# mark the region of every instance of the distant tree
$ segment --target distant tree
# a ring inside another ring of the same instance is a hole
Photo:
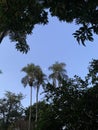
[[[34,84],[35,84],[36,90],[36,122],[37,124],[38,112],[38,97],[39,89],[42,84],[43,88],[45,85],[46,75],[45,75],[40,67],[41,66],[36,66],[35,70],[36,68],[35,72],[36,80]]]
[[[15,122],[21,119],[22,116],[24,112],[24,109],[21,103],[21,101],[24,97],[21,93],[17,94],[7,91],[5,94],[5,97],[0,99],[0,129],[7,130],[10,125],[13,124],[13,126]]]
[[[51,67],[50,65],[49,70],[53,72],[49,75],[49,79],[52,79],[53,81],[53,86],[56,86],[54,87],[59,86],[60,86],[61,82],[62,79],[66,79],[67,77],[65,68],[66,64],[62,62],[61,63],[57,62],[55,62]],[[58,86],[57,84],[58,81]]]
[[[78,116],[79,116],[79,124],[82,124],[79,126],[79,130],[83,129],[88,130],[97,130],[98,128],[98,115],[97,117],[98,113],[98,108],[97,110],[98,106],[98,101],[97,103],[98,97],[98,84],[94,85],[92,85],[92,87],[87,90],[87,91],[82,98],[80,103],[80,107],[79,108],[80,112]]]
[[[45,129],[50,130],[57,130],[60,126],[59,121],[58,123],[55,119],[55,115],[53,110],[52,112],[52,108],[50,104],[48,104],[44,101],[40,101],[39,103],[38,101],[38,119],[37,128],[36,126],[34,130],[47,130]],[[35,115],[36,111],[36,102],[32,107],[32,114],[33,112],[32,117],[33,123],[34,121],[36,125],[36,113]],[[27,119],[28,117],[29,109],[31,108],[27,108],[25,112],[26,114]]]
[[[34,71],[35,65],[33,64],[28,64],[26,67],[22,68],[22,71],[26,73],[26,76],[22,78],[22,80],[21,81],[25,88],[28,84],[30,87],[30,106],[29,119],[29,123],[28,130],[31,130],[31,113],[32,99],[32,91],[33,83],[35,78]]]
[[[93,59],[90,63],[89,67],[88,68],[89,72],[87,78],[90,79],[90,84],[98,84],[98,60],[97,59]]]
[[[31,90],[30,95],[30,111],[29,115],[30,113],[29,118],[29,130],[32,128],[30,128],[31,124],[31,115],[32,117],[31,113],[32,109],[31,111],[32,101],[32,87],[35,87],[37,91],[36,92],[36,121],[37,123],[38,109],[37,111],[38,107],[37,105],[38,99],[38,95],[40,84],[41,86],[44,82],[44,78],[45,76],[40,67],[41,66],[37,66],[33,64],[28,64],[27,66],[22,69],[22,71],[26,73],[26,76],[22,78],[22,82],[25,88],[28,84],[29,85],[31,89],[30,92]]]
[[[97,0],[91,1],[93,0],[83,0],[79,1],[75,0],[71,1],[65,0],[60,1],[60,0],[55,1],[53,0],[25,0],[21,0],[21,2],[18,0],[4,0],[0,1],[0,42],[1,42],[3,38],[8,34],[11,40],[16,42],[16,49],[24,53],[27,53],[30,48],[26,41],[27,35],[32,33],[32,31],[34,28],[36,24],[43,24],[43,25],[48,23],[48,13],[51,14],[52,17],[55,16],[61,21],[63,21],[69,23],[75,22],[76,25],[80,25],[80,28],[74,33],[73,34],[74,36],[80,44],[82,42],[83,45],[85,45],[85,41],[93,41],[93,33],[98,34],[98,2]]]
[[[81,107],[81,112],[82,110],[80,117],[82,118],[82,122],[81,129],[87,128],[85,129],[93,130],[91,129],[96,130],[98,127],[98,109],[97,111],[98,103],[97,104],[98,96],[98,60],[96,59],[92,59],[92,60],[89,65],[88,69],[88,73],[86,77],[86,81],[88,82],[88,86],[89,88],[85,94],[84,95],[84,96],[81,101],[82,106]],[[85,119],[84,117],[85,114]]]
[[[54,116],[53,118],[54,118],[56,122],[55,123],[59,122],[58,123],[60,127],[59,130],[63,130],[61,129],[68,130],[73,129],[73,130],[78,128],[79,124],[78,122],[79,120],[79,115],[81,106],[80,103],[81,99],[83,96],[86,90],[86,85],[84,88],[84,82],[80,82],[82,81],[83,81],[83,80],[77,77],[77,80],[76,78],[74,79],[69,79],[68,81],[64,80],[62,82],[62,86],[56,88],[55,89],[51,83],[48,83],[46,88],[45,91],[46,102],[47,100],[50,105],[51,103],[52,110],[51,114],[52,112]]]

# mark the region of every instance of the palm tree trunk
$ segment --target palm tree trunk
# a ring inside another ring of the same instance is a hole
[[[56,89],[56,79],[54,77],[53,81],[53,85]]]
[[[29,123],[28,130],[31,130],[31,121],[32,111],[31,107],[32,109],[32,86],[30,86],[30,106],[29,119]]]
[[[36,123],[36,127],[37,127],[38,115],[38,98],[39,86],[37,86],[36,97],[36,117],[35,121]]]

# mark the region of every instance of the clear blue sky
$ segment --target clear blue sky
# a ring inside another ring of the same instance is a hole
[[[14,43],[10,42],[9,38],[7,37],[5,38],[0,46],[0,68],[3,72],[4,73],[0,75],[0,98],[3,97],[5,91],[11,91],[17,93],[22,92],[26,97],[23,101],[23,106],[28,106],[29,104],[29,87],[25,88],[23,86],[21,83],[21,79],[25,74],[21,72],[21,69],[25,66],[30,63],[33,63],[37,65],[40,65],[45,73],[48,74],[48,67],[52,65],[55,61],[64,62],[67,64],[66,69],[69,76],[72,77],[76,74],[82,77],[84,77],[88,71],[87,68],[89,64],[89,63],[92,59],[93,58],[97,59],[98,57],[98,39],[96,35],[93,43],[91,42],[87,42],[85,47],[81,45],[79,45],[73,37],[72,33],[79,27],[73,24],[68,24],[61,22],[58,21],[57,18],[50,18],[49,23],[49,24],[44,26],[40,25],[36,25],[35,29],[33,30],[33,34],[29,36],[27,40],[31,48],[28,54],[23,54],[19,52],[15,49]],[[35,101],[35,91],[33,88],[33,104]]]

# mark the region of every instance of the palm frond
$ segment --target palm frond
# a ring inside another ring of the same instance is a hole
[[[26,87],[28,83],[28,76],[24,76],[26,77],[23,77],[21,81],[24,87]]]

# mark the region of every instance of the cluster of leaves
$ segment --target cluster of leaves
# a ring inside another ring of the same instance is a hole
[[[89,69],[89,75],[88,73],[89,80],[91,80],[93,85],[94,83],[96,85],[98,82],[98,60],[94,59],[92,59],[94,60],[90,62],[90,66],[88,67]]]
[[[20,0],[22,1],[16,0],[4,0],[0,1],[0,43],[6,35],[9,35],[11,40],[16,42],[16,49],[24,53],[27,53],[30,48],[29,47],[26,41],[26,38],[28,34],[31,34],[33,29],[36,24],[46,24],[48,23],[48,12],[50,13],[52,17],[53,16],[56,16],[60,21],[64,21],[65,22],[70,23],[74,21],[78,25],[82,25],[79,30],[78,30],[74,33],[73,34],[75,38],[76,38],[78,42],[82,42],[83,46],[84,45],[86,40],[93,41],[93,33],[98,34],[98,2],[97,0],[91,1],[93,0],[79,0],[81,1],[73,0],[74,1],[62,0],[63,1],[58,0],[54,1],[55,0]]]
[[[98,34],[98,2],[97,0],[91,1],[93,0],[83,0],[79,1],[75,0],[71,1],[65,0],[59,1],[61,0],[53,1],[51,0],[47,2],[48,4],[48,6],[50,10],[51,15],[53,16],[57,16],[60,21],[64,21],[68,23],[70,23],[74,21],[77,25],[81,25],[83,26],[78,29],[80,30],[78,30],[74,33],[73,34],[75,38],[76,38],[78,42],[82,42],[83,45],[85,45],[85,42],[86,40],[93,41],[93,33]]]
[[[23,105],[22,107],[21,100],[23,99],[23,95],[21,93],[17,94],[13,93],[8,91],[8,92],[5,93],[5,97],[1,99],[0,100],[0,129],[7,130],[9,126],[13,124],[22,117],[24,110]]]
[[[81,42],[84,46],[85,45],[85,41],[90,40],[88,41],[93,41],[94,40],[92,34],[92,30],[85,25],[84,26],[79,28],[79,30],[78,30],[74,33],[73,34],[76,39],[80,45]]]
[[[29,49],[29,47],[26,42],[26,36],[27,34],[31,34],[35,24],[41,24],[39,23],[46,24],[47,22],[47,13],[43,10],[43,6],[40,4],[35,0],[20,0],[22,1],[16,0],[4,0],[0,2],[0,31],[2,35],[1,34],[1,39],[6,35],[8,34],[9,35],[11,40],[14,41],[16,41],[16,49],[17,49],[22,52],[26,54]]]

